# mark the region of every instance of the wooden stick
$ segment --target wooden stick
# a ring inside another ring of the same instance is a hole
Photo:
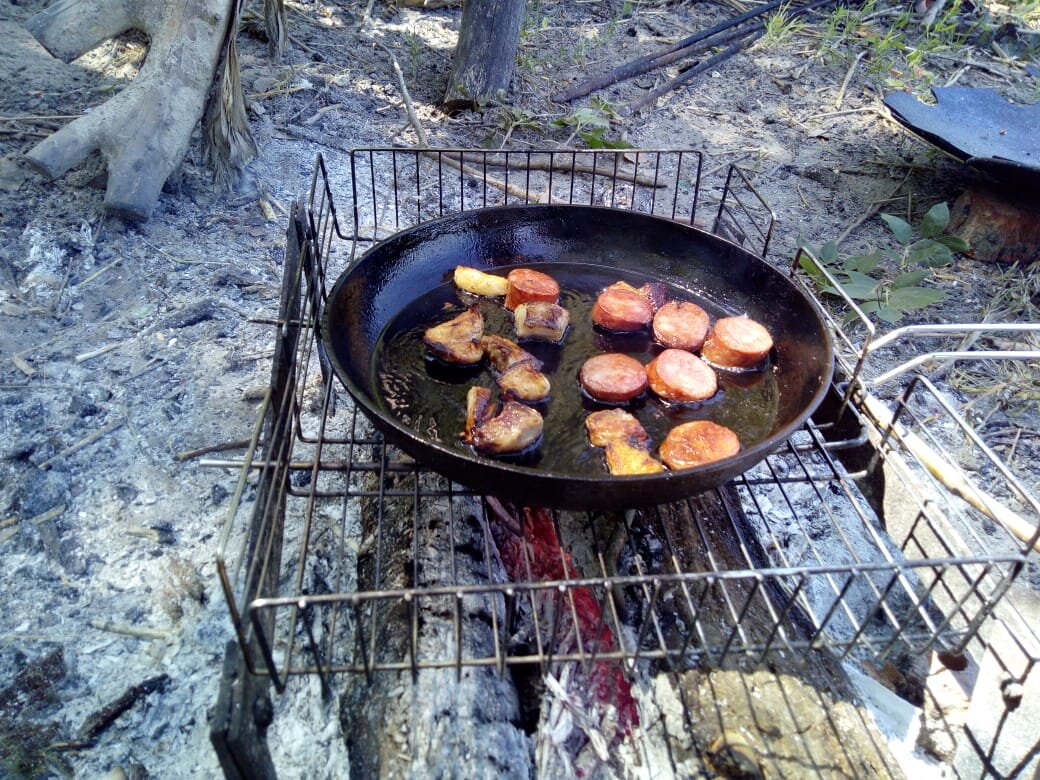
[[[171,635],[167,632],[154,629],[133,627],[96,619],[92,619],[87,621],[90,626],[98,630],[141,639],[156,640],[168,640]]]
[[[39,465],[39,469],[46,469],[55,461],[72,454],[86,447],[120,427],[124,424],[125,420],[117,420],[95,431],[46,460]]]
[[[645,174],[633,175],[635,171],[621,170],[615,171],[609,166],[595,166],[571,160],[572,154],[563,152],[554,158],[552,164],[541,158],[527,157],[520,162],[510,161],[508,165],[520,170],[573,172],[593,174],[597,176],[615,179],[627,183],[634,183],[644,186],[662,188],[666,186],[665,182]],[[487,166],[499,168],[508,166],[506,161],[496,156],[485,157]],[[524,153],[518,153],[512,156],[524,157]],[[579,154],[592,153],[587,150],[582,150]]]
[[[79,290],[87,285],[125,259],[122,255],[94,272],[76,285],[74,289]]]
[[[915,433],[896,423],[893,414],[883,402],[868,393],[863,399],[863,407],[874,419],[882,432],[890,429],[895,432],[905,448],[948,490],[994,521],[1002,525],[1023,543],[1029,543],[1037,533],[1038,527],[1003,505],[998,499],[972,485],[959,467],[951,463],[931,447]],[[1040,553],[1040,540],[1034,543],[1033,549]]]
[[[218,443],[178,453],[175,455],[175,459],[180,462],[195,458],[209,453],[225,451],[235,449],[243,449],[249,446],[250,440],[235,441]]]
[[[76,355],[73,361],[78,364],[82,363],[103,355],[121,346],[125,342],[113,342],[100,348]]]
[[[862,50],[858,54],[846,73],[841,85],[834,104],[834,110],[839,112],[850,82],[859,64],[866,54],[866,50]]]
[[[568,102],[602,88],[647,72],[659,66],[659,61],[671,54],[688,49],[714,35],[780,7],[787,0],[772,0],[740,15],[692,35],[653,53],[629,62],[613,70],[565,90],[552,97],[553,102]]]
[[[442,160],[450,166],[470,176],[483,180],[488,184],[516,197],[527,199],[530,193],[520,187],[500,181],[458,161],[449,156],[424,149],[420,152],[431,159]],[[390,57],[409,121],[418,139],[420,147],[429,147],[428,139],[415,111],[405,80],[403,72],[394,54],[386,47],[378,44]]]
[[[627,114],[635,113],[645,106],[656,101],[659,97],[688,83],[695,77],[719,64],[764,35],[764,30],[758,30],[750,33],[744,38],[732,44],[722,51],[688,69],[663,85],[632,101],[625,106],[622,113]]]

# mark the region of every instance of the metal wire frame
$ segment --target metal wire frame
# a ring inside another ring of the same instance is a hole
[[[897,646],[917,653],[936,646],[956,650],[971,638],[1020,570],[1026,551],[1007,544],[1007,553],[980,555],[959,539],[960,530],[978,524],[971,511],[948,501],[953,522],[908,478],[918,523],[894,546],[862,499],[855,480],[862,475],[847,473],[834,453],[874,437],[879,460],[913,460],[901,428],[881,428],[859,413],[853,392],[863,357],[852,359],[837,418],[812,421],[793,440],[725,489],[685,502],[705,564],[692,568],[682,560],[691,539],[677,540],[659,510],[624,516],[627,538],[652,531],[663,552],[650,561],[632,550],[633,571],[611,568],[617,552],[598,534],[604,519],[552,515],[558,537],[589,550],[583,572],[568,569],[567,543],[560,548],[564,577],[507,582],[490,575],[496,569],[487,503],[388,448],[330,377],[316,334],[327,281],[361,243],[378,239],[383,214],[391,231],[462,208],[482,208],[506,201],[515,194],[507,186],[502,197],[489,189],[487,152],[359,150],[350,156],[353,233],[344,233],[335,212],[324,160],[319,158],[306,208],[299,214],[300,261],[288,267],[280,340],[293,342],[283,388],[270,389],[244,462],[212,461],[210,465],[241,465],[240,477],[220,540],[218,567],[239,641],[251,673],[269,675],[280,690],[291,675],[608,661],[630,665],[652,660],[676,668],[702,663],[759,662],[774,652],[797,656],[809,647],[883,658]],[[652,183],[668,169],[667,198],[635,181],[598,190],[593,183],[591,198],[618,207],[661,209],[694,225],[700,191],[702,160],[695,152],[634,152],[637,172],[643,155],[654,160]],[[452,547],[442,553],[452,572],[440,581],[423,580],[418,545],[428,508],[447,504],[451,539],[477,504],[481,581],[459,575]],[[523,173],[525,202],[585,192],[574,180],[578,173],[560,182],[557,155],[575,163],[579,153],[546,153],[549,171]],[[403,521],[412,529],[412,584],[385,582],[380,577],[393,551],[393,526]],[[443,618],[451,623],[453,651],[430,654],[422,648],[420,623]],[[838,555],[812,543],[820,528],[806,526],[795,488],[807,491],[814,505],[814,520],[838,540]],[[374,547],[375,580],[358,588],[356,545]],[[582,630],[574,600],[579,592],[593,597],[599,616],[594,631]],[[721,523],[740,555],[722,561],[711,544]],[[528,645],[510,644],[511,629],[527,613],[528,630],[534,633]],[[405,639],[393,652],[377,641],[396,620]],[[731,171],[715,219],[716,228],[729,212]],[[797,532],[810,542],[796,557],[783,540]],[[362,541],[359,519],[374,514],[374,537]],[[849,539],[845,517],[851,515],[862,539]],[[445,166],[458,173],[458,189],[446,186]],[[595,640],[607,625],[615,642],[609,647]],[[697,161],[683,189],[683,159]],[[997,471],[1015,490],[1021,488],[1006,469]],[[760,234],[767,249],[773,212]],[[594,161],[589,178],[607,179]],[[335,239],[351,242],[345,259]],[[526,164],[538,153],[516,153]],[[750,615],[767,616],[752,629]],[[941,541],[917,542],[925,532]],[[471,643],[477,632],[491,643]],[[437,163],[431,179],[425,161]]]

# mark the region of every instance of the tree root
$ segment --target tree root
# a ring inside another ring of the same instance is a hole
[[[232,40],[238,0],[61,0],[28,20],[28,29],[50,53],[68,63],[109,38],[133,28],[146,33],[151,45],[145,62],[135,80],[111,100],[69,124],[33,148],[26,156],[31,166],[53,179],[84,161],[91,152],[100,151],[107,160],[108,183],[104,204],[107,211],[129,219],[144,220],[151,215],[165,180],[183,162],[192,131],[203,115],[216,67]],[[229,155],[234,164],[241,165],[249,159],[252,141],[245,125],[246,152]],[[230,143],[232,147],[244,143],[241,136]],[[225,65],[234,68],[237,82],[237,62]],[[242,111],[236,123],[245,122]]]

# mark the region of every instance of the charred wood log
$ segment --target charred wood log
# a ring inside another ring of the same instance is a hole
[[[427,776],[458,777],[462,760],[466,776],[528,778],[532,774],[530,740],[521,727],[517,692],[508,674],[502,676],[492,667],[450,667],[401,672],[381,671],[350,677],[340,703],[340,717],[351,760],[350,777],[359,779]],[[483,553],[483,535],[477,520],[479,505],[475,499],[427,500],[417,521],[412,500],[388,498],[381,508],[375,499],[362,505],[362,543],[358,555],[358,590],[373,590],[481,583],[502,577]],[[504,606],[500,598],[451,596],[440,599],[371,601],[358,630],[359,654],[375,669],[394,661],[494,655],[492,624],[503,625]],[[392,486],[397,478],[389,475],[385,483]]]
[[[452,112],[475,108],[495,100],[507,91],[514,67],[524,6],[523,0],[470,0],[464,4],[459,40],[454,55],[452,69],[443,103],[445,109]]]

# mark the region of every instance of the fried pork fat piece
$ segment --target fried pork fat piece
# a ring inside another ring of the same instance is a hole
[[[541,364],[535,357],[515,343],[503,337],[489,334],[482,339],[484,350],[490,363],[496,374],[496,380],[505,397],[529,403],[542,401],[548,398],[552,388],[547,377],[539,371]]]
[[[569,325],[569,314],[567,310],[555,303],[543,302],[520,303],[516,308],[514,314],[517,337],[521,339],[534,339],[558,343],[562,341]]]
[[[499,297],[504,296],[508,293],[509,282],[505,277],[489,274],[474,268],[460,265],[455,268],[453,276],[454,282],[458,288],[471,294],[483,297]]]
[[[595,412],[588,416],[585,421],[590,441],[593,446],[604,448],[608,470],[613,475],[626,475],[659,473],[664,470],[663,465],[649,454],[650,437],[636,418],[627,411],[620,409],[611,409]]]
[[[498,414],[489,389],[477,386],[467,392],[467,404],[466,427],[460,437],[467,443],[471,444],[478,453],[485,455],[498,455],[519,453],[535,444],[541,438],[543,429],[543,418],[536,410],[515,401],[507,401]]]
[[[463,313],[448,321],[427,329],[424,334],[423,341],[433,355],[445,362],[462,365],[472,365],[481,361],[485,352],[482,343],[484,322],[478,306],[472,306]]]

